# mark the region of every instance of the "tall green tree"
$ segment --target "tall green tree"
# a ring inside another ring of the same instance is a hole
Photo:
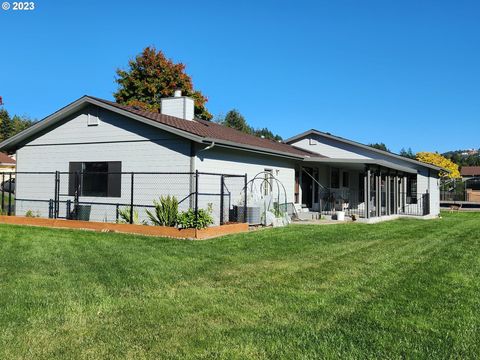
[[[277,134],[272,133],[268,128],[260,128],[262,129],[258,129],[254,130],[254,135],[264,138],[276,141],[281,141],[283,140],[281,136]]]
[[[12,132],[12,121],[10,116],[7,110],[2,108],[0,110],[0,140],[2,141],[10,137]]]
[[[30,118],[26,116],[22,116],[14,115],[11,121],[11,136],[12,136],[28,128],[33,125],[36,122]]]
[[[182,94],[193,98],[195,103],[195,116],[205,120],[209,120],[213,117],[208,111],[205,106],[207,99],[200,91],[194,90],[191,77],[185,71],[185,65],[181,63],[176,63],[166,57],[162,51],[158,51],[153,47],[147,47],[134,59],[129,61],[128,70],[116,69],[117,76],[116,81],[119,86],[117,91],[113,94],[117,103],[125,105],[137,106],[146,110],[157,112],[160,110],[160,98],[173,96],[175,90],[179,89],[182,90]]]
[[[253,133],[253,129],[248,125],[245,119],[241,113],[237,110],[235,109],[231,109],[225,116],[225,118],[220,120],[220,123],[225,126],[235,129],[248,134],[252,134]]]
[[[25,116],[14,115],[13,118],[11,117],[6,109],[0,107],[0,141],[7,139],[12,136],[13,136],[29,127],[36,122]]]
[[[410,147],[408,149],[402,148],[400,152],[400,155],[404,157],[412,159],[416,159],[416,155],[412,150]]]
[[[390,151],[386,145],[382,142],[383,143],[372,143],[367,146],[369,146],[373,148],[385,151],[390,152]]]
[[[264,138],[277,141],[281,141],[282,137],[278,134],[274,134],[267,128],[255,129],[249,125],[243,115],[236,109],[231,109],[225,116],[218,119],[216,121],[221,124],[228,127],[233,128],[242,132]]]

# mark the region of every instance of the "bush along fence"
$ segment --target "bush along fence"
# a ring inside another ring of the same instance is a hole
[[[184,228],[204,228],[211,225],[220,225],[237,222],[248,222],[245,217],[247,205],[247,175],[211,173],[203,172],[136,172],[104,171],[100,168],[82,169],[78,171],[60,172],[28,172],[0,173],[2,181],[1,192],[2,201],[1,206],[2,214],[35,217],[130,224],[157,225]]]

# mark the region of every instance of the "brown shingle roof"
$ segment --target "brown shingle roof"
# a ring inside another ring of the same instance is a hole
[[[480,176],[480,166],[465,166],[461,168],[461,176]]]
[[[6,154],[2,152],[0,152],[0,163],[3,164],[8,164],[15,165],[16,163],[16,161]]]
[[[158,113],[135,109],[133,107],[121,105],[111,101],[92,97],[93,99],[115,107],[160,123],[192,134],[200,137],[209,138],[220,141],[226,141],[233,142],[240,145],[251,146],[265,149],[266,151],[281,152],[299,156],[307,156],[324,157],[321,155],[314,153],[295,147],[291,145],[267,139],[263,139],[253,135],[246,134],[235,129],[229,128],[214,122],[196,119],[195,121],[186,120]]]

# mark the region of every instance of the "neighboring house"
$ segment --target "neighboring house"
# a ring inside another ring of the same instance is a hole
[[[468,202],[476,202],[480,203],[480,166],[463,166],[460,172],[463,180],[465,184],[465,200]]]
[[[463,179],[467,178],[480,177],[480,166],[463,166],[460,172]]]
[[[1,150],[17,154],[17,214],[23,214],[26,210],[41,205],[27,200],[49,197],[53,190],[51,177],[44,181],[21,174],[22,172],[55,171],[65,172],[103,168],[120,172],[202,172],[244,174],[250,179],[262,172],[278,178],[284,186],[288,202],[312,211],[327,213],[340,210],[366,218],[406,214],[435,216],[439,214],[439,167],[427,164],[314,130],[307,131],[282,143],[260,138],[211,122],[195,119],[193,113],[193,100],[177,93],[175,97],[162,99],[162,113],[153,113],[88,96],[82,97],[29,128],[0,144]],[[96,179],[99,192],[84,196],[84,201],[118,202],[121,197],[125,203],[130,185],[127,177],[107,177]],[[192,188],[192,176],[180,181],[173,181],[153,187],[145,183],[139,196],[146,202],[162,194],[176,194],[175,186]],[[200,190],[205,193],[219,186],[202,179]],[[116,193],[109,194],[100,190],[107,187]],[[61,182],[71,183],[71,178]]]
[[[2,177],[4,173],[7,177],[10,176],[10,173],[15,173],[16,163],[15,159],[7,155],[6,153],[0,152],[0,180],[2,180]]]

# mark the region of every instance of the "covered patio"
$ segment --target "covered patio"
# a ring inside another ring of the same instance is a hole
[[[364,159],[346,159],[310,158],[297,167],[295,179],[295,202],[311,212],[317,212],[323,215],[333,215],[342,210],[346,216],[366,219],[394,215],[402,215],[423,216],[429,214],[429,193],[421,194],[417,192],[417,174],[416,170],[382,160]]]

